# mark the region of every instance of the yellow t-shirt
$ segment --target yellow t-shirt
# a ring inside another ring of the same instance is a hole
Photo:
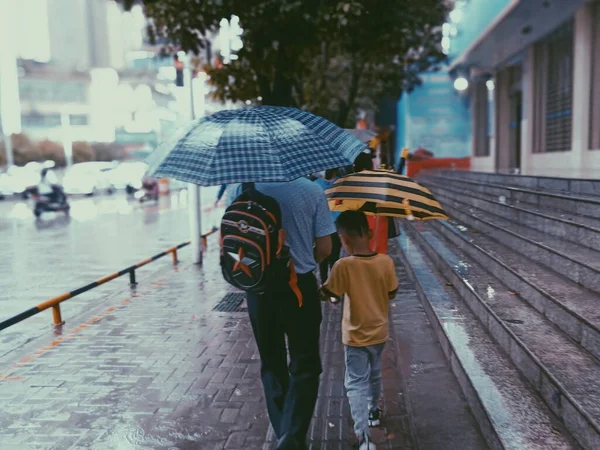
[[[324,286],[326,290],[337,296],[345,294],[342,327],[342,340],[345,345],[360,347],[382,343],[388,340],[389,303],[389,293],[395,291],[398,286],[394,262],[389,256],[381,254],[375,254],[366,256],[352,256],[340,259],[334,266],[328,279]]]

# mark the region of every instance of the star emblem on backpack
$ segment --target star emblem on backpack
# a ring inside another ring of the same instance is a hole
[[[229,255],[236,261],[233,268],[233,272],[241,271],[249,277],[252,278],[252,274],[249,265],[255,262],[255,261],[248,257],[246,255],[243,248],[239,248],[238,252],[237,254],[229,252]]]

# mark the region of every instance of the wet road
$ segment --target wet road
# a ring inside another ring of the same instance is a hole
[[[90,198],[71,198],[71,216],[67,217],[62,213],[45,213],[39,221],[34,219],[31,202],[9,200],[0,202],[0,320],[6,319],[50,298],[88,283],[189,239],[188,231],[187,192],[181,191],[161,198],[159,203],[150,202],[143,205],[120,194]],[[0,357],[48,330],[51,323],[51,311],[45,311],[0,333]],[[62,304],[63,320],[70,321],[102,306],[102,300],[107,294],[128,288],[128,278],[122,277]],[[202,188],[202,206],[211,206],[215,199],[217,188]],[[203,230],[209,230],[218,220],[217,212],[204,213]],[[165,258],[140,271],[138,278],[155,270],[158,264],[170,264],[169,258]],[[189,258],[189,250],[183,249],[182,258]]]

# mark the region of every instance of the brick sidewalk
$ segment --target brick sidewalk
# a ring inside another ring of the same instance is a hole
[[[275,447],[268,423],[259,374],[260,365],[246,312],[213,312],[213,307],[230,290],[222,280],[218,266],[209,260],[204,271],[187,264],[171,270],[167,263],[157,267],[158,281],[141,284],[132,296],[106,299],[106,309],[81,324],[67,324],[60,337],[39,338],[38,349],[0,364],[0,403],[3,413],[0,417],[0,449],[207,449],[269,449]],[[315,416],[309,437],[312,449],[351,449],[351,421],[343,387],[343,350],[340,339],[340,307],[326,304],[322,329],[322,352],[324,369]],[[375,430],[374,437],[379,449],[415,449],[414,431],[406,400],[406,367],[401,367],[399,342],[393,331],[384,355],[384,389],[386,417],[381,429]],[[401,292],[412,289],[400,267]],[[392,316],[397,320],[399,311],[393,303]]]

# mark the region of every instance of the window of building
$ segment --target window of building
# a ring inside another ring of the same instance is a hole
[[[84,114],[71,114],[70,117],[70,125],[75,126],[84,126],[89,124],[89,119],[88,115]]]
[[[593,28],[592,57],[592,88],[590,118],[590,149],[600,149],[600,26],[595,25]],[[596,24],[600,23],[600,1],[594,5],[594,18],[592,23]]]
[[[573,90],[573,66],[574,44],[573,20],[569,20],[536,45],[534,62],[536,79],[535,92],[535,135],[534,152],[560,152],[572,150],[572,112]]]
[[[486,157],[490,155],[490,109],[488,84],[486,84],[486,80],[479,80],[474,83],[473,100],[473,135],[474,155],[477,157]]]
[[[60,114],[51,113],[49,114],[43,114],[35,112],[30,113],[22,115],[22,124],[24,128],[50,128],[59,127],[61,124],[61,118]]]

